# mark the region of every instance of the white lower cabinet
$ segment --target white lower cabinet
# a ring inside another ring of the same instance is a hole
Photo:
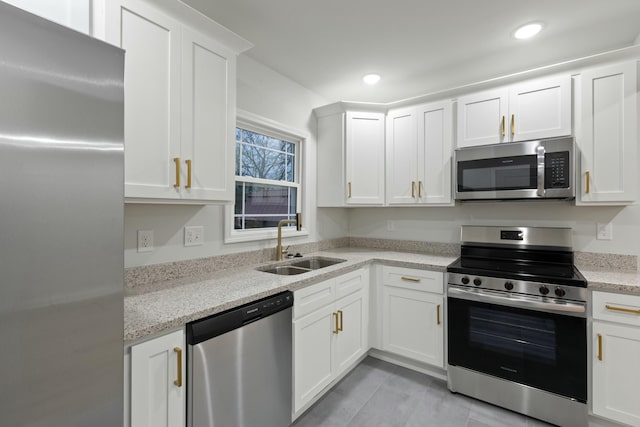
[[[321,393],[331,382],[348,369],[362,356],[368,351],[368,314],[369,274],[366,268],[299,290],[294,293],[294,413],[297,413]]]
[[[593,387],[593,414],[615,421],[634,426],[640,426],[640,395],[637,391],[637,384],[640,384],[640,297],[628,295],[593,292],[593,366]]]
[[[131,347],[131,378],[130,401],[131,413],[130,423],[131,427],[184,427],[186,422],[185,401],[186,397],[185,388],[185,365],[186,359],[184,331],[180,330],[136,345]]]
[[[383,267],[382,307],[382,342],[383,350],[438,367],[443,369],[444,357],[444,320],[443,273],[394,267]]]

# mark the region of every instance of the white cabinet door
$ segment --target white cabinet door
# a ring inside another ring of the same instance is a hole
[[[633,426],[640,426],[640,395],[637,390],[637,386],[640,382],[640,328],[630,326],[594,321],[593,326],[593,410],[594,414]]]
[[[508,88],[499,88],[458,98],[457,105],[458,112],[457,137],[457,148],[498,143],[508,141],[506,130],[506,123],[508,112]]]
[[[443,313],[443,295],[384,285],[382,299],[383,306],[382,311],[383,349],[387,351],[442,368],[444,356]]]
[[[205,200],[232,201],[234,197],[234,176],[235,140],[234,136],[235,118],[235,94],[229,91],[235,91],[235,54],[215,41],[183,26],[182,37],[182,121],[181,156],[183,164],[182,198]]]
[[[334,306],[332,304],[294,321],[294,412],[298,411],[309,402],[324,388],[333,380],[334,365],[332,351],[334,336],[338,331],[338,314],[333,310]]]
[[[382,205],[384,201],[385,129],[385,117],[383,113],[372,113],[346,112],[346,154],[347,204],[366,205]]]
[[[418,159],[418,175],[417,194],[419,203],[425,205],[453,205],[451,184],[453,143],[452,132],[452,110],[450,101],[444,101],[420,106],[416,109],[417,115]]]
[[[174,188],[176,181],[176,165],[173,159],[180,157],[180,30],[179,22],[162,13],[148,4],[134,0],[115,0],[106,2],[106,40],[126,50],[125,87],[125,197],[134,197],[173,199],[180,198],[179,188]]]
[[[637,200],[638,186],[637,93],[637,62],[631,62],[586,71],[580,75],[581,85],[581,113],[578,118],[576,142],[581,152],[578,183],[577,203],[585,205],[590,204],[628,204]]]
[[[182,330],[132,346],[131,351],[131,427],[180,427],[185,425],[186,416],[185,407],[185,359],[184,334]]]
[[[91,10],[91,0],[2,0],[8,3],[42,17],[86,34],[90,34]]]
[[[415,204],[417,199],[418,155],[418,139],[415,107],[390,111],[387,116],[386,157],[387,172],[386,181],[387,202],[391,204]]]
[[[536,80],[512,86],[509,90],[509,129],[510,141],[520,141],[562,136],[572,135],[571,120],[571,77],[567,75],[552,78]]]
[[[339,319],[339,332],[335,338],[335,371],[334,376],[339,375],[353,365],[368,349],[368,318],[367,313],[368,301],[366,289],[357,292],[341,299],[336,303],[336,309]]]

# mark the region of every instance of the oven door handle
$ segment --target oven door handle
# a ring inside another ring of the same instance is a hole
[[[539,311],[550,312],[579,317],[586,317],[586,304],[579,302],[564,302],[560,304],[551,302],[542,301],[537,297],[515,294],[509,294],[506,296],[502,293],[485,290],[481,290],[465,288],[449,285],[448,290],[448,296],[452,298],[462,299],[471,301],[482,302],[505,306],[521,308]]]

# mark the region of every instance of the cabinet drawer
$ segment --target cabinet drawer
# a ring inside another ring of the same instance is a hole
[[[299,318],[335,301],[336,297],[335,292],[335,287],[336,279],[332,279],[295,291],[294,294],[294,306],[293,315],[295,319]]]
[[[593,292],[592,305],[593,303],[593,318],[596,319],[638,326],[640,326],[640,296],[634,295],[630,295],[602,292]]]
[[[442,272],[437,272],[424,270],[395,267],[383,267],[383,284],[386,285],[421,291],[425,291],[443,294],[443,287],[444,277]]]
[[[363,288],[368,282],[368,268],[363,268],[358,270],[357,270],[336,278],[336,299],[338,299],[351,294]]]

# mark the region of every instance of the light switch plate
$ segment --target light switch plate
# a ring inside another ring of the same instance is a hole
[[[153,252],[154,248],[153,244],[154,234],[153,230],[137,230],[137,242],[138,240],[137,248],[138,252]]]
[[[612,223],[597,223],[596,238],[598,240],[612,240]]]
[[[204,231],[203,226],[185,226],[184,242],[184,246],[196,246],[204,244]]]

